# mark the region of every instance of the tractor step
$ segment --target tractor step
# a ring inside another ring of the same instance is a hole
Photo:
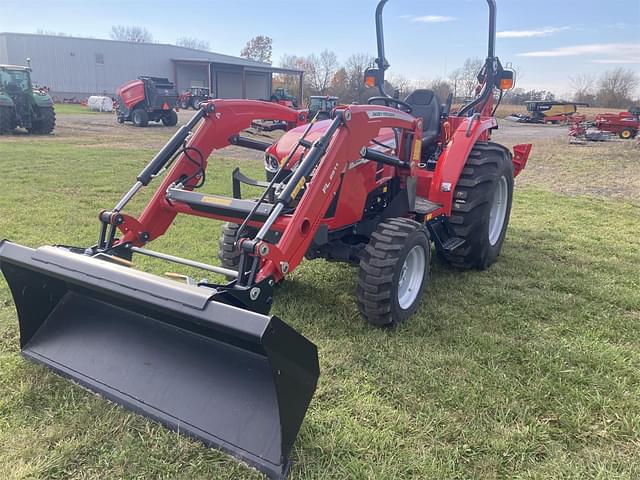
[[[425,198],[417,196],[415,200],[415,205],[414,209],[415,213],[422,215],[426,215],[435,211],[442,207],[442,205],[432,202]]]
[[[442,247],[443,251],[448,252],[446,253],[451,252],[464,245],[465,241],[464,239],[457,237],[451,237],[442,243]]]
[[[252,200],[235,199],[229,197],[198,193],[177,188],[169,188],[166,194],[166,198],[173,202],[180,202],[188,205],[194,210],[229,218],[240,220],[244,220],[254,208],[256,201]],[[273,209],[274,205],[270,203],[262,203],[258,208],[251,219],[258,221],[265,221]]]
[[[426,224],[432,239],[439,253],[449,253],[455,250],[465,244],[465,240],[456,236],[454,230],[446,216],[441,215],[431,220]]]

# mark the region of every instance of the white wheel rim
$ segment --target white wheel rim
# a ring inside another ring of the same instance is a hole
[[[493,197],[489,219],[489,242],[491,246],[496,245],[501,235],[506,217],[508,198],[508,183],[506,177],[502,175],[498,182]]]
[[[400,307],[404,310],[408,309],[415,302],[420,290],[424,276],[426,265],[426,256],[422,246],[416,245],[410,251],[406,257],[401,270],[398,285],[398,302]]]

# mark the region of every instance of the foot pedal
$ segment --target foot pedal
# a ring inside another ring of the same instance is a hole
[[[450,252],[460,247],[465,244],[465,240],[461,238],[457,237],[452,237],[444,241],[442,245],[443,250],[447,252]]]

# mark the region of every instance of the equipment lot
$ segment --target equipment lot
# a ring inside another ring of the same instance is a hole
[[[638,478],[640,449],[640,250],[640,152],[631,141],[569,147],[565,127],[510,124],[504,120],[494,138],[508,147],[527,139],[535,144],[527,169],[518,177],[509,234],[500,261],[487,271],[456,273],[435,260],[429,291],[417,315],[393,332],[374,330],[360,319],[353,295],[356,277],[348,266],[321,261],[307,262],[281,286],[274,312],[319,346],[322,372],[319,387],[294,448],[292,478]],[[263,478],[258,474],[223,455],[89,394],[19,357],[16,313],[4,279],[0,283],[0,477],[5,478]],[[112,205],[174,130],[153,125],[146,129],[117,125],[113,115],[61,112],[55,135],[36,139],[20,133],[1,139],[0,236],[31,246],[48,243],[89,244],[98,236],[95,217],[102,208]],[[179,217],[180,230],[172,230],[153,247],[165,252],[215,264],[220,226],[194,218]],[[214,160],[207,173],[210,193],[231,193],[230,174],[240,160],[243,171],[257,178],[262,175],[262,155],[234,148]],[[137,265],[160,275],[167,271],[146,258]],[[133,201],[139,211],[151,194],[150,190]],[[182,111],[179,124],[184,123],[194,112]]]

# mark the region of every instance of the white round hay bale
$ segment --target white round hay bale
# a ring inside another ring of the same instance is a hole
[[[111,112],[113,111],[113,102],[111,98],[106,96],[90,96],[88,99],[87,105],[90,111]]]

